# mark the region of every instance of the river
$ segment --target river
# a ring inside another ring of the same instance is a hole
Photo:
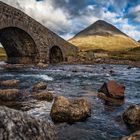
[[[121,117],[122,114],[127,107],[132,104],[140,104],[140,94],[139,90],[140,86],[140,68],[134,68],[128,69],[126,65],[116,65],[100,64],[95,65],[65,65],[49,66],[49,69],[43,70],[32,68],[25,68],[17,70],[7,70],[0,67],[0,80],[13,79],[17,79],[21,81],[20,88],[22,91],[26,90],[30,91],[33,84],[39,81],[44,81],[48,83],[48,89],[54,91],[56,95],[61,95],[66,97],[76,99],[74,98],[79,98],[83,97],[90,101],[92,105],[92,115],[86,121],[82,122],[78,122],[74,124],[60,123],[62,124],[55,124],[58,130],[59,136],[61,140],[119,140],[122,136],[130,134],[131,130],[125,125]],[[126,86],[125,95],[125,102],[121,105],[111,105],[107,104],[103,101],[97,97],[97,91],[103,83],[109,80],[115,80],[125,85]],[[51,119],[49,115],[52,104],[48,102],[44,101],[37,101],[29,98],[27,99],[21,100],[22,107],[17,109],[25,110],[29,114],[42,119],[49,119],[51,122]]]

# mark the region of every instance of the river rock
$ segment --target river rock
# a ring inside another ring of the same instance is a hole
[[[0,100],[7,101],[16,101],[18,98],[20,94],[20,91],[17,89],[2,89],[4,90],[0,90]]]
[[[88,117],[91,116],[91,105],[87,100],[83,99],[70,100],[62,96],[57,96],[59,97],[56,97],[53,105],[51,110],[51,114],[50,114],[53,121],[58,122],[66,122],[71,123],[84,120]]]
[[[125,86],[118,84],[116,81],[112,80],[107,83],[104,83],[103,86],[98,90],[99,94],[100,92],[105,94],[106,96],[117,99],[124,99],[124,96]]]
[[[132,69],[132,66],[128,66],[127,69]]]
[[[116,72],[114,70],[110,70],[109,72],[110,74],[114,74]]]
[[[19,80],[11,79],[13,80],[8,80],[2,81],[0,82],[0,86],[14,87],[18,87],[20,82]]]
[[[48,68],[48,64],[47,64],[40,62],[37,64],[38,69],[39,68]]]
[[[134,133],[128,136],[122,138],[121,140],[140,140],[140,130],[138,131],[137,131]]]
[[[104,100],[104,104],[109,105],[121,106],[124,102],[124,100],[120,100],[110,97],[107,96],[103,93],[98,93],[98,97]]]
[[[123,114],[122,116],[125,123],[130,126],[130,127],[138,129],[136,128],[139,128],[140,130],[140,106],[136,105],[132,105],[127,109],[126,110]]]
[[[41,90],[45,90],[47,88],[47,84],[44,82],[39,82],[35,84],[34,84],[32,88],[33,91],[36,92]]]
[[[47,121],[40,120],[30,116],[25,113],[11,109],[10,109],[6,107],[0,107],[0,139],[3,140],[32,140],[57,140],[57,136],[54,125],[50,123]]]
[[[49,91],[43,91],[39,93],[35,93],[34,92],[33,97],[38,100],[43,100],[52,101],[53,99],[53,93]]]

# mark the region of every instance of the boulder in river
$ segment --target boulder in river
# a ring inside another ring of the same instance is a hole
[[[122,116],[125,123],[129,126],[135,129],[140,129],[140,106],[136,105],[132,105],[127,109],[126,110],[123,114]]]
[[[82,121],[86,119],[86,118],[91,116],[91,105],[87,100],[83,99],[70,100],[62,96],[57,96],[59,97],[56,97],[53,105],[51,110],[51,114],[50,114],[53,121],[58,122],[66,122],[71,123],[79,121]]]
[[[53,99],[53,93],[49,91],[41,91],[43,92],[35,93],[34,92],[33,97],[38,100],[43,100],[52,101]]]
[[[13,79],[11,80],[0,81],[0,86],[13,87],[18,87],[20,82],[21,81]]]
[[[36,92],[41,90],[45,90],[47,88],[47,84],[44,82],[39,82],[35,84],[34,84],[32,88],[33,91]]]
[[[49,122],[46,120],[40,120],[30,116],[25,113],[4,107],[1,106],[0,109],[0,139],[3,140],[23,140],[57,140],[57,136],[54,125]]]
[[[110,74],[114,74],[116,72],[114,70],[110,70],[109,72]]]
[[[20,91],[17,89],[2,89],[4,90],[0,90],[0,100],[5,101],[16,101],[20,95]]]
[[[127,69],[132,69],[132,66],[128,66]]]
[[[99,94],[102,93],[106,95],[108,97],[110,97],[116,99],[124,99],[124,95],[125,87],[126,86],[118,84],[116,81],[112,80],[111,81],[107,81],[109,82],[103,84],[101,88],[98,90]]]
[[[134,133],[133,133],[130,135],[122,138],[121,140],[140,140],[140,130],[138,131],[137,131]]]
[[[104,93],[98,93],[98,97],[104,100],[104,104],[106,105],[110,105],[121,106],[124,102],[124,100],[120,100],[106,96]]]
[[[48,64],[47,64],[40,62],[37,64],[38,69],[39,68],[48,68]]]

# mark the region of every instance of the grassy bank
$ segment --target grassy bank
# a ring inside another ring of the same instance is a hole
[[[79,52],[79,56],[81,61],[91,61],[99,58],[103,59],[107,59],[122,60],[138,61],[140,61],[140,47],[136,47],[138,48],[135,48],[123,51],[106,51],[102,49],[91,50],[87,51],[81,51]]]
[[[127,51],[125,51],[113,52],[109,53],[109,58],[119,60],[129,60],[136,61],[140,61],[140,47],[136,47],[138,48],[134,48]]]
[[[0,47],[0,60],[5,60],[6,58],[6,54],[4,49]]]

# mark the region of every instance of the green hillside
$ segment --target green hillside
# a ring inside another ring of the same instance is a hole
[[[113,59],[124,60],[125,60],[140,61],[140,47],[136,47],[138,48],[134,48],[127,51],[119,52],[113,52],[109,54],[109,57]]]
[[[139,43],[122,32],[114,26],[102,20],[98,20],[100,21],[97,21],[93,24],[80,32],[71,39],[68,41],[78,47],[80,50],[84,51],[95,50],[100,49],[108,51],[124,51],[129,49],[134,48],[139,46]]]
[[[6,54],[4,48],[0,47],[0,59],[7,57],[6,56]]]

